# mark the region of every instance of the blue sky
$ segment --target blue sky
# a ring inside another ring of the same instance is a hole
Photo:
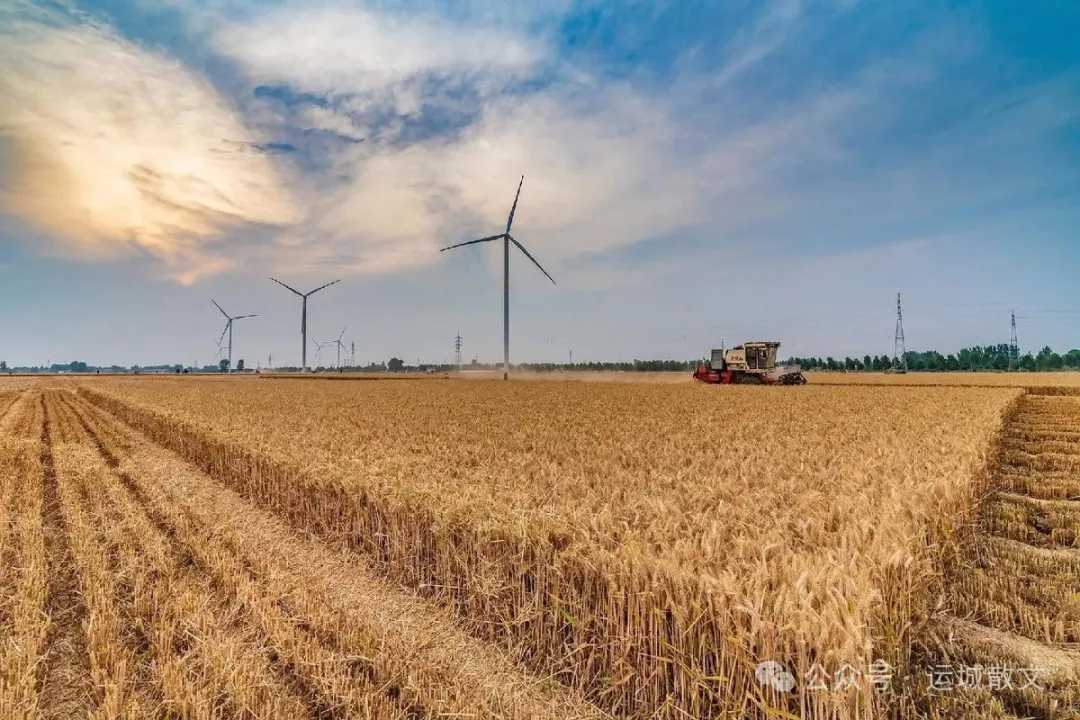
[[[16,0],[0,10],[0,306],[4,307],[1,358],[17,365],[82,359],[91,363],[214,362],[221,325],[210,296],[234,313],[260,313],[237,326],[235,355],[251,363],[298,362],[298,302],[266,277],[309,288],[339,276],[345,281],[312,300],[311,336],[356,341],[358,359],[447,361],[460,330],[467,356],[496,361],[501,351],[501,250],[494,244],[440,254],[438,247],[496,231],[503,225],[520,173],[527,175],[514,231],[560,283],[555,288],[519,255],[512,259],[512,352],[514,360],[585,360],[696,356],[725,339],[779,338],[790,355],[891,353],[895,292],[904,291],[908,347],[940,349],[1007,341],[1009,309],[1016,308],[1024,349],[1080,347],[1080,254],[1080,6],[1068,3],[688,2],[654,3],[256,3],[239,1],[32,3]]]

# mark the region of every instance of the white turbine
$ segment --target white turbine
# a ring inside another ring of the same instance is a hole
[[[233,340],[233,325],[234,321],[247,318],[258,317],[258,314],[252,314],[236,316],[231,316],[223,310],[223,309],[216,301],[211,298],[211,301],[218,310],[226,317],[227,321],[226,325],[218,341],[219,350],[222,342],[227,332],[228,336],[228,363],[229,373],[233,368],[232,358]]]
[[[509,247],[512,243],[545,274],[552,283],[556,284],[552,277],[526,249],[523,245],[512,236],[510,232],[522,186],[524,178],[524,174],[520,180],[516,195],[506,224],[505,231],[499,234],[457,244],[442,248],[440,252],[468,245],[488,242],[503,239],[504,259],[504,291],[503,296],[504,332],[504,380],[508,379],[509,369],[509,339],[510,335],[509,322],[509,260],[510,256]]]
[[[301,323],[302,345],[302,373],[307,371],[306,355],[307,321],[307,301],[310,296],[341,281],[337,280],[325,284],[307,293],[303,293],[274,278],[270,277],[271,280],[297,295],[302,299],[302,316]]]

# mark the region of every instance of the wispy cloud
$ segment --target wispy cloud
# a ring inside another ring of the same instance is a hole
[[[142,48],[96,20],[19,6],[0,19],[0,62],[11,71],[0,77],[0,137],[15,160],[2,200],[6,209],[51,230],[68,250],[90,256],[132,247],[162,260],[175,278],[188,282],[228,267],[336,268],[353,273],[396,273],[439,261],[438,246],[501,226],[520,173],[528,175],[516,225],[543,261],[568,266],[585,286],[592,259],[642,245],[726,245],[751,232],[760,246],[775,241],[815,248],[819,232],[872,244],[904,234],[890,227],[939,207],[975,204],[1013,192],[1035,174],[1011,171],[1032,164],[1033,134],[1050,135],[1076,118],[1075,91],[1050,83],[1001,97],[976,96],[927,133],[922,115],[943,106],[942,73],[979,54],[979,37],[964,23],[945,17],[888,52],[864,54],[856,65],[813,72],[788,65],[807,39],[824,42],[819,9],[795,0],[769,2],[700,68],[688,59],[662,84],[607,74],[583,56],[562,56],[553,33],[488,12],[458,12],[449,20],[432,9],[405,11],[333,1],[316,5],[289,3],[268,10],[259,4],[209,2],[190,10],[191,52],[207,61],[186,67],[157,50]],[[645,277],[628,258],[622,258],[627,277]]]
[[[138,250],[162,260],[174,278],[184,284],[229,267],[229,255],[212,249],[226,233],[257,224],[287,224],[298,216],[279,173],[259,148],[263,140],[252,135],[234,111],[205,80],[171,59],[121,38],[108,27],[86,17],[17,4],[0,15],[0,96],[0,141],[8,147],[13,161],[0,200],[5,210],[51,232],[61,250],[85,256],[106,256]]]
[[[429,14],[378,12],[347,5],[311,8],[292,6],[221,25],[212,39],[218,53],[237,62],[246,76],[256,83],[286,83],[310,93],[357,96],[364,103],[388,103],[396,114],[415,113],[424,99],[422,83],[435,79],[497,89],[527,74],[548,52],[539,41],[493,27],[452,22]]]

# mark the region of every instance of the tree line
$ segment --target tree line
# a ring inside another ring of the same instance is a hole
[[[1013,357],[1008,344],[967,347],[957,352],[945,355],[934,350],[905,352],[908,371],[976,371],[999,370],[1049,371],[1069,369],[1080,369],[1080,349],[1072,349],[1062,355],[1045,346],[1035,354],[1028,352]],[[894,368],[894,359],[887,355],[866,355],[861,358],[807,357],[794,357],[790,360],[808,370],[857,371],[886,371]]]
[[[908,370],[937,372],[956,371],[1020,370],[1029,371],[1080,370],[1080,349],[1073,349],[1061,355],[1047,346],[1035,353],[1027,352],[1010,359],[1010,346],[1006,344],[968,347],[946,355],[936,351],[908,351],[905,355]],[[685,372],[694,370],[702,360],[634,360],[628,361],[562,363],[516,363],[513,368],[537,372],[578,371]],[[179,364],[125,367],[116,365],[98,367],[79,361],[42,367],[10,367],[0,360],[0,372],[208,372],[227,372],[227,361],[198,368],[189,368]],[[805,370],[849,371],[885,371],[894,369],[894,360],[889,355],[867,355],[861,357],[791,357],[788,362],[798,363]],[[385,363],[373,363],[363,366],[339,368],[346,372],[456,371],[456,365],[443,363],[408,365],[399,358],[393,357]],[[480,363],[473,360],[465,368],[496,370],[502,368],[500,363]],[[299,367],[277,367],[277,371],[299,371]],[[237,370],[244,370],[243,360],[237,363]],[[331,368],[319,367],[316,371],[329,371]]]

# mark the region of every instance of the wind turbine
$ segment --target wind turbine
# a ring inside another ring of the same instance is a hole
[[[313,338],[313,343],[316,349],[315,360],[316,368],[320,367],[319,366],[319,359],[321,355],[321,351],[324,347],[328,345],[332,345],[335,341],[321,341]]]
[[[308,298],[312,295],[324,289],[341,281],[340,279],[325,284],[307,293],[303,293],[272,277],[271,280],[292,292],[302,298],[302,318],[301,322],[302,344],[302,372],[307,372],[306,354],[307,308]]]
[[[457,244],[442,248],[440,252],[468,245],[482,243],[502,239],[504,252],[504,291],[503,295],[504,325],[504,380],[508,380],[509,368],[509,271],[510,253],[509,248],[512,243],[545,274],[552,283],[556,284],[552,277],[526,249],[526,248],[513,237],[510,232],[524,177],[522,175],[506,225],[505,231],[499,234]]]
[[[236,316],[231,316],[226,313],[216,301],[211,298],[211,301],[227,319],[226,325],[218,341],[220,347],[222,341],[228,332],[228,364],[230,373],[233,367],[232,360],[233,334],[233,325],[234,321],[247,318],[258,317],[258,314],[252,314]]]
[[[341,366],[341,353],[344,348],[342,340],[344,333],[347,328],[343,328],[340,334],[338,340],[332,341],[337,347],[337,368],[340,372]]]

